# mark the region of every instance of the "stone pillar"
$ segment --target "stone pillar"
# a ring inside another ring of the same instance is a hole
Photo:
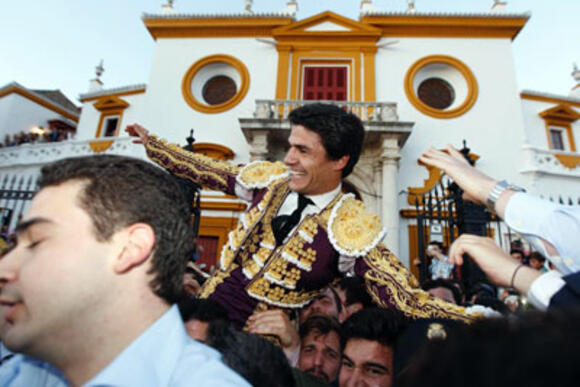
[[[250,161],[265,160],[268,153],[268,130],[258,130],[252,132],[252,138],[250,144]]]
[[[382,222],[387,231],[387,235],[384,240],[385,245],[396,255],[399,256],[399,224],[398,197],[398,161],[400,158],[399,147],[397,138],[393,136],[384,136],[382,139],[382,150],[381,154],[382,172]]]

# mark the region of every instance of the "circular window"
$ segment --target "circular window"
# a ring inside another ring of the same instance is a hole
[[[205,84],[202,91],[203,99],[210,105],[217,105],[226,102],[235,96],[237,89],[235,81],[229,77],[224,75],[220,75],[210,78]]]
[[[193,64],[188,70],[185,75],[182,82],[182,92],[185,100],[189,106],[198,111],[205,113],[219,113],[230,109],[237,105],[246,95],[249,85],[249,72],[243,63],[237,59],[227,55],[213,55],[201,59]]]
[[[405,78],[405,91],[410,102],[421,112],[434,118],[452,118],[460,116],[469,110],[474,104],[477,98],[478,88],[477,83],[470,69],[462,62],[452,57],[438,55],[423,58],[414,63],[408,71]]]
[[[428,78],[420,83],[417,92],[419,100],[432,108],[444,110],[453,104],[455,97],[455,93],[453,87],[446,81],[440,78]]]

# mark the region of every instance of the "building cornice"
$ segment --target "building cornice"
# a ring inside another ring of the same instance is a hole
[[[147,85],[145,84],[137,84],[135,85],[131,85],[120,87],[100,90],[86,93],[80,94],[79,99],[82,103],[98,99],[105,96],[115,96],[117,97],[145,93]]]
[[[530,90],[521,90],[520,96],[522,99],[540,101],[542,102],[559,103],[567,104],[576,107],[580,107],[580,98],[565,96],[549,93]]]
[[[14,93],[26,98],[75,122],[78,123],[80,113],[77,111],[73,111],[63,106],[40,94],[28,89],[16,82],[11,82],[0,89],[0,98],[9,94]]]
[[[489,14],[467,13],[463,14],[441,13],[396,13],[376,13],[362,15],[361,22],[381,29],[382,36],[395,37],[450,37],[473,38],[508,38],[513,40],[525,25],[530,17],[530,13],[520,14]]]

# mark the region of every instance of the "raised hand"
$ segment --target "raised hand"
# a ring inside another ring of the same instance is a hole
[[[132,142],[146,145],[149,139],[149,132],[142,126],[136,123],[129,125],[125,128],[125,130],[130,136],[135,137],[140,137]]]

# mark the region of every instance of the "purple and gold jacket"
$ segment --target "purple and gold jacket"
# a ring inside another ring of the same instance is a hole
[[[283,244],[277,247],[271,227],[271,221],[289,193],[287,168],[283,163],[257,162],[241,167],[182,150],[179,146],[169,145],[152,135],[146,147],[149,158],[174,174],[210,188],[234,195],[236,184],[252,192],[252,198],[248,208],[230,234],[219,259],[219,268],[201,289],[200,297],[213,299],[223,305],[228,311],[230,319],[240,327],[245,326],[247,318],[254,312],[275,308],[293,309],[300,308],[318,295],[320,291],[343,275],[338,267],[346,263],[355,274],[364,278],[366,289],[377,304],[383,307],[398,309],[411,318],[448,318],[471,320],[464,308],[431,297],[419,288],[417,280],[380,241],[384,235],[377,216],[367,212],[362,203],[349,195],[339,194],[320,213],[306,216]]]

